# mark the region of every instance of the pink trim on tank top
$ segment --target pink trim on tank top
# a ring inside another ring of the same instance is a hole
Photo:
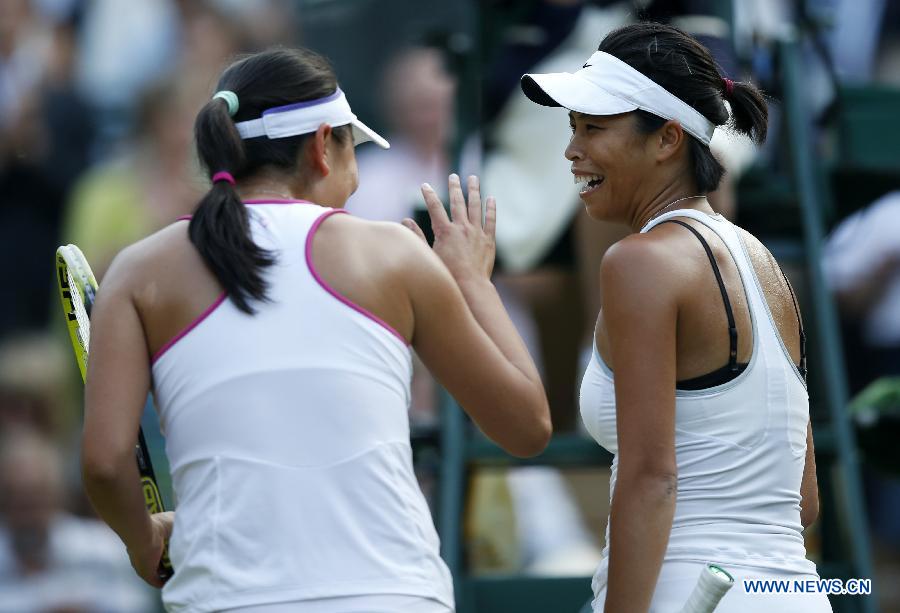
[[[313,238],[320,225],[328,218],[335,214],[348,212],[342,209],[337,209],[326,212],[318,217],[312,225],[307,236],[305,247],[305,254],[308,267],[313,277],[322,288],[342,303],[365,316],[386,329],[400,340],[404,345],[409,346],[409,342],[395,329],[389,324],[370,311],[356,304],[332,288],[318,273],[312,261],[312,244]]]
[[[315,204],[310,201],[298,199],[255,199],[251,200],[244,200],[243,203],[249,205],[274,204]]]
[[[175,221],[190,220],[192,219],[192,215],[183,215],[181,216],[177,217]]]
[[[227,294],[223,291],[213,303],[208,307],[197,317],[176,335],[161,347],[152,357],[151,364],[153,364],[159,359],[173,346],[207,318],[210,315],[225,301]]]

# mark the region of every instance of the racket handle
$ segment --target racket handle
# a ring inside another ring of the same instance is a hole
[[[695,587],[680,613],[712,613],[722,598],[733,585],[734,581],[733,577],[723,569],[715,565],[708,564],[703,570]]]
[[[158,577],[165,583],[174,573],[174,569],[171,563],[168,552],[168,543],[164,547],[162,557],[159,564],[158,571]]]

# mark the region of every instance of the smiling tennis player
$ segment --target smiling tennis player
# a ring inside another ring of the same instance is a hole
[[[590,217],[629,225],[633,233],[608,250],[601,264],[602,309],[597,322],[595,349],[581,387],[581,413],[588,431],[613,454],[610,519],[604,558],[594,578],[594,611],[667,613],[680,610],[708,561],[727,567],[739,587],[746,576],[815,579],[815,565],[806,559],[802,530],[816,518],[818,503],[805,371],[803,329],[790,286],[770,253],[753,237],[713,212],[705,197],[718,186],[724,171],[708,149],[714,129],[725,124],[761,142],[766,136],[767,106],[757,88],[722,77],[707,49],[677,28],[644,22],[611,32],[579,71],[523,76],[523,92],[538,104],[568,108],[572,137],[565,152]],[[725,613],[757,611],[831,611],[824,594],[752,595],[737,587],[726,594],[716,610]]]

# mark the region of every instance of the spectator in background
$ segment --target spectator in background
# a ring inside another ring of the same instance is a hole
[[[390,128],[391,150],[385,151],[363,150],[358,157],[360,187],[349,200],[347,207],[353,214],[367,219],[398,222],[407,217],[413,217],[415,210],[423,207],[419,186],[424,182],[440,186],[451,167],[448,155],[454,122],[456,86],[455,78],[447,71],[441,52],[436,48],[412,47],[399,52],[388,64],[379,89],[384,116]]]
[[[92,111],[98,118],[100,153],[105,154],[127,134],[131,112],[141,94],[149,85],[166,77],[177,63],[179,55],[182,20],[176,0],[94,0],[85,3],[78,45],[76,68],[80,90],[92,107]]]
[[[846,218],[837,226],[828,239],[823,254],[823,267],[826,279],[836,298],[845,323],[844,338],[848,358],[846,362],[851,390],[854,394],[876,379],[888,376],[900,376],[900,237],[896,231],[900,226],[900,191],[894,191]],[[900,524],[896,521],[900,510],[900,481],[869,471],[866,481],[870,519],[875,538],[876,550],[886,567],[892,567],[894,575],[900,575]]]
[[[258,50],[278,44],[294,46],[297,42],[298,23],[300,14],[299,3],[280,0],[206,0],[202,3],[195,0],[178,0],[188,15],[197,6],[203,4],[229,19],[233,24],[239,24],[244,45],[247,49]],[[217,66],[217,73],[221,71],[222,66]]]
[[[192,210],[205,186],[198,173],[191,137],[194,115],[207,100],[217,75],[232,56],[249,46],[249,28],[238,19],[238,14],[213,2],[193,2],[183,4],[178,27],[182,51],[164,79],[146,85],[137,97],[131,140],[118,146],[119,152],[115,157],[103,160],[81,178],[72,190],[62,235],[63,242],[74,242],[81,247],[99,280],[113,257],[121,248],[153,232]]]
[[[71,516],[63,510],[65,491],[60,459],[53,445],[40,434],[25,428],[17,428],[0,435],[0,545],[0,613],[92,612],[135,613],[156,610],[152,593],[133,575],[125,549],[114,533],[100,522]]]
[[[0,345],[0,434],[21,428],[37,430],[43,435],[63,444],[65,438],[76,424],[74,411],[66,411],[66,405],[73,394],[69,382],[69,375],[77,371],[69,349],[54,335],[17,333],[6,338]]]
[[[82,385],[64,327],[60,326],[51,333],[16,333],[0,342],[0,435],[21,431],[35,431],[48,440],[66,457],[77,457],[82,414],[81,393]],[[67,499],[68,509],[76,513],[89,515],[93,513],[82,491],[79,468],[75,462],[66,462],[64,477],[67,491],[71,491],[74,495]],[[60,316],[56,322],[63,324]]]
[[[826,242],[823,266],[826,277],[837,299],[841,312],[858,331],[862,346],[856,359],[848,360],[851,389],[856,392],[875,379],[884,376],[900,376],[900,238],[897,233],[900,223],[900,190],[884,196],[864,209],[849,216],[836,227]]]
[[[0,260],[17,263],[8,272],[0,303],[0,338],[19,328],[35,328],[46,323],[52,288],[47,265],[48,257],[22,257],[31,253],[51,254],[56,245],[60,214],[66,193],[77,176],[86,165],[92,131],[86,106],[74,89],[72,77],[76,14],[63,12],[54,15],[55,21],[28,0],[4,0],[0,5]]]
[[[142,95],[133,145],[120,156],[101,163],[86,173],[75,186],[67,209],[61,241],[78,243],[91,265],[99,280],[114,256],[125,246],[146,236],[192,210],[201,193],[201,184],[192,155],[191,133],[194,114],[205,97],[175,81],[168,81],[150,88]]]

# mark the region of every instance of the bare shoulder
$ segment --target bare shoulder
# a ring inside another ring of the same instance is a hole
[[[640,296],[651,294],[657,299],[664,299],[667,295],[675,297],[681,284],[679,281],[684,265],[677,256],[680,243],[680,238],[665,230],[651,233],[631,234],[613,245],[606,253],[601,261],[600,270],[604,293],[611,292]]]
[[[390,267],[399,267],[414,268],[418,262],[427,262],[436,257],[428,246],[411,231],[398,223],[392,222],[371,221],[347,214],[331,215],[327,222],[323,223],[317,233],[321,235],[322,243],[334,244],[343,251],[352,250],[362,256],[376,259],[383,264]]]
[[[173,223],[122,249],[114,258],[102,280],[102,287],[107,293],[124,291],[134,295],[138,289],[146,288],[150,281],[160,279],[163,271],[184,270],[185,257],[200,260],[200,256],[192,246],[188,237],[188,220]]]
[[[366,237],[373,237],[379,240],[398,241],[402,244],[408,242],[407,238],[416,238],[410,231],[400,224],[395,222],[379,221],[368,220],[351,214],[339,214],[331,216],[327,222],[323,224],[319,232],[326,231],[330,228],[332,232],[342,234],[355,240]]]

